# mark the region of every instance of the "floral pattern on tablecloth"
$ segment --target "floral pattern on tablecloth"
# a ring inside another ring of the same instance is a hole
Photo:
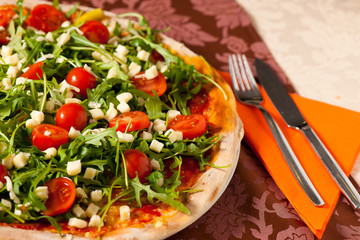
[[[228,71],[227,60],[230,53],[245,53],[250,62],[256,58],[262,59],[270,65],[288,88],[293,91],[291,84],[285,74],[277,64],[268,49],[255,30],[246,12],[235,0],[185,0],[179,1],[158,0],[78,0],[82,6],[97,7],[116,13],[132,11],[138,12],[144,15],[152,27],[160,29],[172,28],[165,34],[184,43],[195,52],[203,56],[216,68],[224,71]],[[238,166],[230,184],[221,197],[209,211],[194,223],[182,231],[167,239],[172,240],[199,240],[206,239],[210,240],[245,239],[311,240],[316,239],[314,235],[304,223],[271,178],[259,159],[254,154],[247,145],[243,142]],[[355,215],[346,200],[340,197],[340,201],[326,230],[323,239],[360,239],[360,214]],[[74,3],[69,0],[64,0],[60,3]]]

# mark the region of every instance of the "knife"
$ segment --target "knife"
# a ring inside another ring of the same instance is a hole
[[[266,63],[259,59],[255,59],[255,66],[258,78],[261,84],[267,93],[272,102],[289,127],[292,127],[301,130],[310,142],[315,151],[322,161],[322,162],[342,192],[356,210],[360,208],[360,196],[356,189],[342,170],[336,161],[316,134],[308,124],[302,115],[292,99],[278,78],[272,70]]]

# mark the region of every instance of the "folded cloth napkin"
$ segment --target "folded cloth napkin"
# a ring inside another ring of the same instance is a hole
[[[337,186],[318,157],[310,144],[302,133],[298,130],[288,127],[279,114],[260,85],[260,90],[264,99],[263,105],[275,119],[294,151],[309,177],[325,202],[325,206],[321,207],[315,207],[304,192],[292,174],[276,143],[276,142],[265,120],[260,111],[253,107],[242,104],[237,101],[237,111],[244,124],[245,136],[245,140],[260,158],[270,174],[278,186],[302,219],[317,237],[321,238],[325,230],[327,224],[333,212],[339,198],[340,192]],[[348,110],[301,97],[295,94],[290,94],[309,124],[314,130],[332,154],[346,174],[349,175],[354,164],[360,152],[360,113]],[[230,77],[228,73],[221,73],[225,80],[230,83]]]

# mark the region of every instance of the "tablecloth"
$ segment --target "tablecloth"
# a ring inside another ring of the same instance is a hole
[[[80,4],[85,6],[102,8],[117,13],[128,11],[133,11],[141,13],[145,16],[153,28],[163,29],[170,26],[171,30],[165,34],[175,39],[182,42],[195,52],[203,56],[216,68],[223,71],[228,71],[227,58],[230,53],[245,53],[250,60],[256,57],[266,60],[272,67],[290,91],[294,91],[293,85],[274,59],[271,53],[253,25],[251,19],[245,10],[234,0],[184,0],[180,1],[162,0],[79,0]],[[189,227],[169,238],[169,240],[184,239],[184,240],[213,239],[315,239],[315,237],[302,221],[276,185],[254,153],[253,153],[244,142],[241,147],[241,153],[238,166],[230,184],[222,196],[209,211]],[[360,213],[354,213],[347,201],[342,196],[324,235],[322,239],[357,239],[360,235]],[[279,6],[273,6],[268,10],[263,8],[254,0],[247,3],[257,5],[267,18],[279,18],[278,14],[273,15],[266,11],[276,11]],[[296,12],[296,8],[293,3],[285,1],[289,4],[280,4],[282,8],[296,15],[307,14],[306,12]],[[297,48],[289,43],[286,45],[281,45],[284,56]],[[327,61],[327,56],[318,55],[314,57],[314,61]],[[319,28],[319,38],[327,31],[320,26],[314,26]],[[351,12],[351,17],[358,18],[355,12]],[[359,40],[353,50],[359,49]],[[333,62],[331,66],[336,67],[339,62]],[[59,1],[63,3],[75,3],[72,1]],[[346,73],[360,74],[354,70]],[[320,4],[325,1],[319,0],[316,4]],[[356,37],[360,40],[359,30]],[[287,23],[279,21],[279,25]]]

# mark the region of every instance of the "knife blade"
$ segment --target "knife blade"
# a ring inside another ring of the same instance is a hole
[[[328,150],[307,122],[286,90],[278,78],[272,70],[266,63],[259,59],[255,59],[255,67],[259,81],[265,90],[274,105],[289,127],[292,127],[301,130],[307,138],[324,165],[340,189],[341,191],[350,202],[355,209],[360,209],[360,196],[356,189]]]

